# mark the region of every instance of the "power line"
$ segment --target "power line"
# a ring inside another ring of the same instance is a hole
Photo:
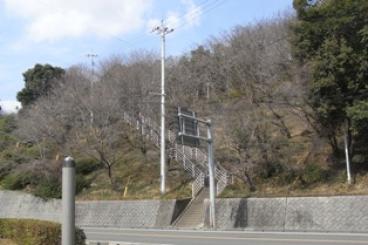
[[[186,14],[181,15],[180,19],[181,18],[187,18],[189,17],[192,21],[195,17],[199,16],[203,16],[208,13],[219,7],[227,1],[225,0],[216,0],[212,2],[210,2],[210,3],[197,6],[196,10]],[[188,21],[176,27],[176,29],[180,29],[184,27],[189,25],[189,23]],[[204,1],[207,2],[209,1]]]
[[[178,17],[180,19],[184,19],[189,17],[192,21],[196,16],[196,15],[203,16],[211,11],[212,11],[220,6],[226,2],[226,0],[216,0],[212,1],[208,0],[204,0],[202,3],[197,6],[196,5],[196,10],[193,11],[188,14],[188,13],[183,14]],[[138,45],[138,44],[142,44],[143,39],[146,39],[146,34],[142,34],[137,37],[130,40],[124,39],[117,36],[114,36],[114,38],[129,45],[129,46],[134,47]],[[185,22],[180,25],[174,28],[177,30],[189,25],[189,22]]]

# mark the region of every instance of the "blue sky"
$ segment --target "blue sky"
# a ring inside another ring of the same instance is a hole
[[[148,31],[163,18],[176,30],[167,36],[167,55],[178,55],[189,51],[197,45],[203,43],[212,36],[217,36],[237,25],[243,25],[274,17],[287,11],[292,12],[292,0],[0,0],[0,101],[15,101],[16,93],[24,87],[22,73],[37,63],[43,64],[47,63],[65,68],[75,64],[90,64],[85,54],[92,53],[98,54],[98,60],[103,60],[113,55],[125,55],[134,50],[143,49],[159,51],[160,45],[158,36]]]

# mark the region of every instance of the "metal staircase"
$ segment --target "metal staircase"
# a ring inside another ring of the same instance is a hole
[[[192,198],[196,197],[198,193],[202,190],[205,185],[205,179],[208,175],[207,156],[201,149],[183,145],[176,143],[176,135],[172,130],[168,130],[167,136],[168,146],[168,157],[174,159],[183,166],[184,170],[191,174],[194,180],[192,183]],[[125,122],[139,130],[142,135],[153,142],[156,146],[160,146],[160,126],[152,120],[141,115],[137,117],[132,117],[125,112],[123,116]],[[230,177],[229,173],[220,164],[216,162],[215,165],[216,193],[217,195],[221,193],[228,184]]]

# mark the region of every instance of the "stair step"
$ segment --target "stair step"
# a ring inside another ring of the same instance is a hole
[[[191,202],[190,206],[186,209],[178,222],[177,221],[176,227],[181,227],[190,228],[190,227],[194,228],[199,226],[203,224],[202,223],[204,212],[203,205],[204,199],[208,198],[209,192],[209,191],[206,187],[205,189],[202,189],[202,190],[196,198]]]

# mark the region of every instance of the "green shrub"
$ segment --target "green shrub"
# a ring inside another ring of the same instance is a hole
[[[38,146],[39,145],[31,144],[29,145],[23,146],[24,149],[23,150],[24,155],[25,155],[31,159],[38,159],[40,156],[40,150]]]
[[[236,89],[232,89],[228,92],[228,96],[231,98],[238,98],[242,96],[243,94],[241,90]]]
[[[42,177],[37,184],[33,192],[34,195],[40,197],[44,199],[55,198],[61,198],[61,191],[62,193],[60,180],[55,177]],[[84,188],[88,188],[90,184],[90,181],[86,180],[86,179],[83,175],[79,174],[77,175],[76,176],[76,194],[80,193]]]
[[[298,176],[298,171],[297,171],[293,169],[289,168],[290,169],[284,169],[284,171],[279,174],[276,178],[277,179],[277,183],[281,185],[288,185],[292,183]]]
[[[14,163],[5,161],[1,161],[0,159],[0,180],[1,180],[5,177],[11,172],[14,167]]]
[[[0,151],[4,151],[5,149],[11,145],[16,143],[16,139],[13,136],[6,133],[0,131]]]
[[[26,219],[0,219],[0,238],[6,239],[10,239],[18,244],[27,245],[57,245],[61,244],[61,224],[45,221],[34,220]],[[82,229],[76,228],[76,238],[75,245],[85,245],[85,241],[86,237]]]
[[[277,162],[263,162],[265,163],[261,164],[261,167],[257,168],[256,171],[255,170],[257,176],[261,179],[265,180],[274,176],[278,176],[279,175],[285,171],[285,167],[281,164]]]
[[[35,158],[33,156],[29,156],[25,154],[18,149],[14,148],[13,144],[12,146],[9,146],[0,152],[0,159],[7,161],[11,161],[17,163],[17,164],[26,163],[30,161],[30,159],[31,159]]]
[[[37,185],[34,191],[33,192],[34,195],[45,199],[52,198],[61,198],[61,184],[59,180],[57,178],[53,177],[45,177],[47,178],[42,178]]]
[[[327,172],[320,167],[319,165],[315,164],[308,164],[305,168],[302,177],[306,184],[310,184],[318,182],[320,182],[326,179],[327,175]]]
[[[1,116],[0,119],[0,131],[3,132],[7,133],[11,133],[16,127],[15,117],[13,115],[10,115],[6,116]]]
[[[235,181],[235,183],[233,184],[228,185],[221,194],[220,197],[223,198],[235,198],[233,197],[239,198],[243,198],[250,197],[251,193],[248,186],[245,183],[241,181]]]
[[[86,175],[102,167],[100,163],[94,159],[88,158],[81,158],[83,159],[78,159],[76,162],[76,173]]]
[[[80,193],[83,189],[88,188],[90,185],[90,181],[89,181],[81,174],[77,174],[76,177],[76,194]]]
[[[28,185],[32,183],[34,180],[33,176],[29,173],[19,172],[17,173],[10,174],[6,176],[5,176],[1,182],[1,184],[4,189],[13,190],[19,190],[24,188]]]

